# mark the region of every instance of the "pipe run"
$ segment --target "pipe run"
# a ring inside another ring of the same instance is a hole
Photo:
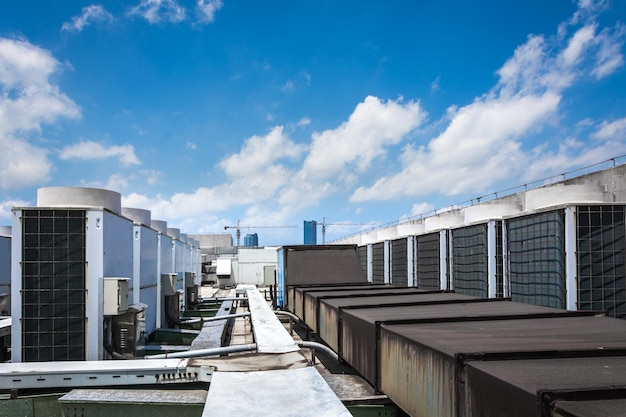
[[[336,361],[339,362],[339,358],[337,354],[331,349],[327,346],[320,343],[309,341],[296,341],[296,343],[299,347],[303,347],[305,348],[321,350],[328,354],[328,355]]]
[[[211,317],[206,318],[202,317],[187,319],[180,320],[180,324],[189,324],[209,322],[223,320],[245,317],[250,316],[250,312],[246,313],[240,313],[228,315],[224,315]]]
[[[187,358],[211,356],[218,356],[227,354],[252,351],[257,349],[257,343],[253,343],[251,344],[227,346],[218,348],[196,350],[181,352],[161,354],[145,356],[144,359],[157,359],[180,358]]]
[[[302,322],[298,316],[289,312],[281,310],[277,310],[273,312],[277,315],[281,315],[289,317],[299,323],[303,323]]]

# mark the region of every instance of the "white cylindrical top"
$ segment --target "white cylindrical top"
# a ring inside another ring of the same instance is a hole
[[[167,234],[171,237],[175,239],[180,239],[180,229],[176,228],[167,228]]]
[[[57,207],[72,208],[76,207],[85,208],[93,207],[104,208],[117,214],[121,214],[121,195],[117,192],[108,190],[92,188],[56,186],[58,187],[45,187],[37,190],[37,207]]]
[[[158,220],[151,220],[151,227],[159,232],[163,234],[167,234],[167,223],[166,221]]]
[[[150,227],[151,225],[151,211],[143,209],[135,208],[122,207],[122,215],[132,220],[137,223]]]

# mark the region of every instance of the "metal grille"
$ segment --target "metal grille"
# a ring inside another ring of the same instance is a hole
[[[404,238],[391,241],[391,281],[393,285],[408,287],[408,271],[407,267],[408,263],[407,254],[407,238]]]
[[[487,223],[478,225],[452,230],[453,270],[454,288],[456,292],[463,294],[480,297],[488,297],[488,244]]]
[[[23,238],[22,259],[22,357],[25,362],[34,361],[85,360],[85,301],[86,271],[85,224],[86,211],[82,210],[37,210],[23,210],[22,227]]]
[[[417,236],[417,260],[416,264],[417,278],[417,287],[421,289],[432,290],[436,290],[440,289],[440,238],[439,233],[433,233]]]
[[[559,308],[565,308],[565,263],[564,214],[563,210],[559,210],[508,220],[508,234],[511,296],[514,301],[537,305]]]
[[[379,284],[384,284],[384,242],[380,242],[373,245],[372,254],[373,258],[372,263],[373,274],[372,279],[372,283]]]
[[[623,206],[582,206],[577,208],[577,246],[578,310],[587,310],[606,311],[608,315],[620,318],[626,317],[625,246],[625,215]]]
[[[367,246],[359,246],[357,249],[357,254],[359,261],[360,265],[364,272],[364,274],[367,274]]]

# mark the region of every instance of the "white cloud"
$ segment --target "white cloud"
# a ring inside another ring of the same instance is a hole
[[[216,12],[223,6],[222,0],[197,0],[196,6],[197,12],[198,22],[204,24],[209,23],[214,21]]]
[[[616,141],[600,145],[586,146],[575,140],[564,140],[557,151],[551,153],[541,146],[524,146],[526,138],[542,130],[545,126],[557,123],[564,91],[585,77],[592,76],[598,78],[608,75],[623,65],[622,52],[624,32],[619,23],[614,30],[600,30],[590,9],[598,10],[599,6],[590,2],[580,2],[587,9],[569,22],[561,25],[557,36],[549,38],[532,35],[514,53],[497,72],[499,80],[492,90],[468,105],[458,108],[452,106],[447,115],[448,123],[444,131],[424,144],[412,144],[406,147],[401,159],[402,169],[396,174],[379,178],[373,185],[359,187],[350,198],[354,202],[395,199],[400,196],[423,196],[432,193],[455,195],[466,192],[486,192],[499,181],[523,173],[537,175],[587,162],[593,162],[591,155],[601,160],[623,148],[623,144]],[[598,137],[610,132],[621,132],[621,124],[617,123],[597,132]],[[567,37],[574,21],[583,25]]]
[[[182,22],[186,17],[186,9],[180,5],[176,0],[141,0],[139,4],[130,9],[128,13],[131,16],[139,16],[153,24],[159,23],[162,21],[176,23]]]
[[[82,8],[82,12],[80,16],[76,16],[72,17],[71,21],[63,23],[62,28],[63,31],[75,32],[79,32],[83,30],[83,28],[95,22],[113,21],[113,16],[100,5],[91,5]]]
[[[118,158],[120,164],[125,166],[136,165],[140,165],[141,163],[135,154],[133,146],[129,144],[118,146],[114,146],[106,147],[98,142],[90,141],[82,141],[76,144],[67,146],[60,152],[60,158],[66,160],[70,159],[91,160],[105,159],[113,157]]]
[[[194,142],[188,141],[187,140],[185,147],[190,150],[196,150],[197,146]]]
[[[5,225],[10,226],[12,219],[12,211],[11,211],[13,207],[23,207],[30,206],[31,203],[23,200],[13,199],[8,199],[0,202],[0,225]]]
[[[25,137],[38,133],[43,123],[52,124],[62,117],[75,118],[80,116],[80,109],[71,99],[61,92],[58,86],[51,84],[49,78],[60,69],[59,63],[49,52],[31,44],[27,40],[0,38],[0,148],[0,189],[15,189],[25,186],[39,184],[47,181],[52,170],[52,165],[49,161],[47,151],[29,142]]]
[[[611,122],[603,122],[599,130],[591,135],[593,138],[600,139],[626,140],[626,118],[622,118]]]
[[[255,176],[269,167],[273,166],[279,159],[295,159],[299,157],[305,149],[302,145],[297,144],[289,139],[285,134],[282,126],[277,126],[270,131],[266,136],[253,136],[245,141],[240,152],[229,156],[218,165],[232,178],[238,178]]]
[[[52,165],[48,159],[48,154],[46,150],[30,144],[28,141],[13,138],[7,135],[0,135],[0,148],[3,150],[0,153],[0,189],[17,189],[27,186],[46,182],[49,178],[52,169]]]
[[[311,178],[330,178],[350,172],[362,173],[369,168],[373,160],[385,155],[387,147],[400,143],[406,136],[410,132],[416,128],[424,121],[426,114],[418,102],[412,101],[404,104],[401,99],[395,101],[389,100],[385,102],[376,97],[368,96],[363,102],[358,104],[348,120],[335,129],[314,133],[310,152],[306,159],[302,170],[304,175]]]

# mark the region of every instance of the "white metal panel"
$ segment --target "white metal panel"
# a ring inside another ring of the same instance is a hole
[[[230,276],[232,272],[232,268],[231,261],[233,261],[229,258],[219,258],[221,259],[217,259],[216,274],[216,275],[221,276]]]
[[[316,369],[311,367],[286,370],[278,370],[247,372],[214,372],[202,417],[225,417],[256,416],[311,417],[325,416],[342,417],[348,417],[352,415],[339,399]]]
[[[12,229],[21,233],[16,233],[11,242],[11,279],[13,284],[11,288],[11,305],[12,331],[14,335],[22,335],[21,321],[20,319],[22,314],[21,310],[22,302],[21,296],[22,278],[22,270],[21,266],[22,256],[22,210],[14,209],[12,212]],[[11,337],[11,360],[16,363],[22,361],[22,348],[21,337]]]
[[[87,349],[86,356],[87,360],[101,360],[104,356],[104,351],[102,342],[103,332],[103,306],[101,302],[103,295],[104,257],[104,228],[103,211],[87,211],[86,249],[87,248],[86,260],[87,262],[87,278],[86,286],[87,292],[86,296],[87,322],[86,328],[87,332]]]
[[[11,236],[1,235],[0,238],[0,297],[3,297],[8,301],[5,307],[7,310],[5,314],[8,315],[10,314],[11,274]],[[0,315],[4,314],[3,313],[0,308]]]
[[[576,276],[577,271],[576,248],[576,211],[574,206],[570,206],[565,208],[565,261],[566,301],[566,309],[568,310],[577,311],[577,302],[578,288]]]
[[[488,275],[487,279],[488,289],[488,298],[495,298],[497,290],[496,273],[496,226],[496,221],[489,221],[487,224],[487,263]]]
[[[283,353],[297,351],[300,349],[271,309],[265,299],[256,287],[247,288],[247,293],[249,308],[251,315],[251,320],[258,353]]]

